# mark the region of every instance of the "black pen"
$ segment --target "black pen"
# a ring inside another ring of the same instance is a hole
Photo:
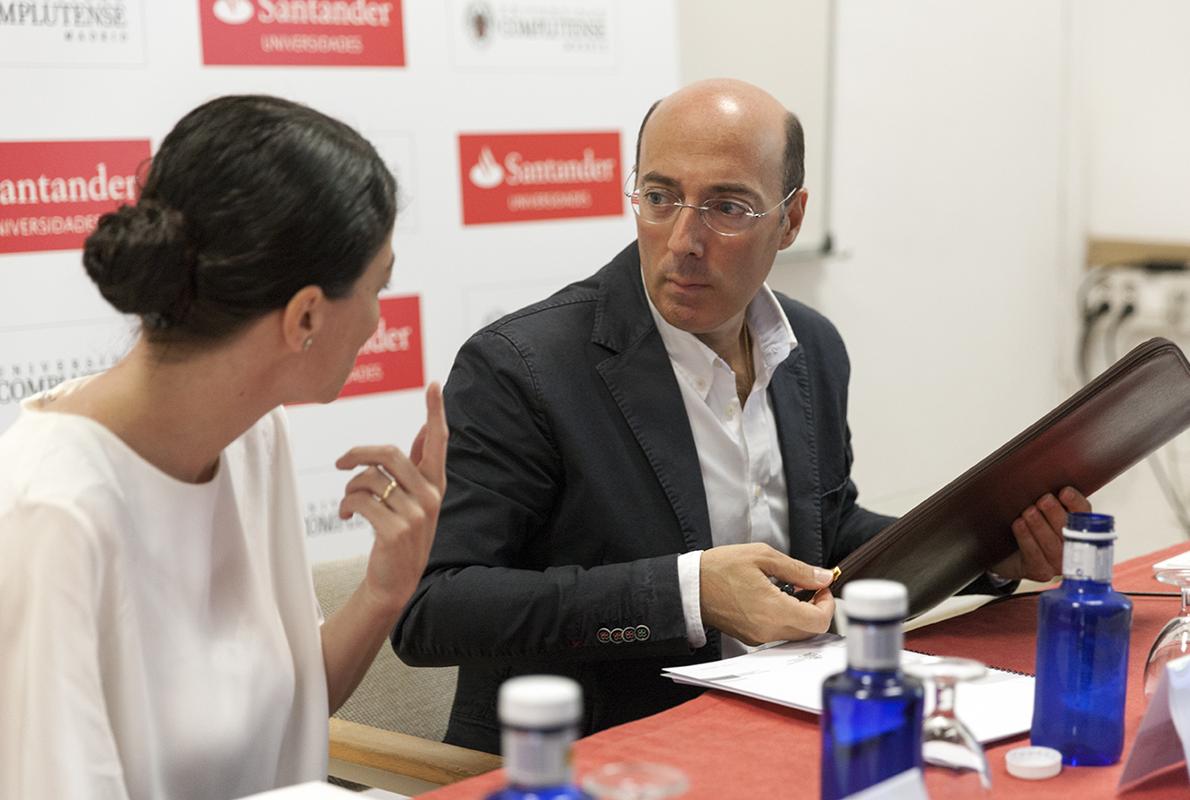
[[[809,602],[818,590],[812,589],[799,589],[791,584],[782,582],[776,584],[781,591],[797,599],[805,602]],[[841,569],[837,566],[833,568],[831,580],[827,586],[833,585],[841,575]]]

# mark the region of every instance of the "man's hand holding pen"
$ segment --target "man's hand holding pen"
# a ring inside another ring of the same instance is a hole
[[[755,543],[715,547],[702,552],[700,570],[700,600],[703,624],[748,644],[759,644],[780,640],[802,640],[826,631],[831,623],[834,611],[834,599],[828,588],[836,576],[831,570],[809,565],[787,556],[764,544]],[[816,591],[809,601],[796,600],[772,581]]]

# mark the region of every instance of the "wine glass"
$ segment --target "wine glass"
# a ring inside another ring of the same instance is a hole
[[[1156,580],[1179,588],[1181,595],[1181,608],[1178,615],[1167,622],[1152,645],[1146,663],[1144,682],[1144,693],[1148,698],[1155,692],[1167,662],[1190,654],[1190,568],[1178,568],[1158,571],[1155,575]]]
[[[945,657],[905,665],[906,672],[927,682],[933,689],[933,708],[923,721],[923,760],[927,763],[959,771],[970,770],[978,773],[982,787],[987,791],[991,788],[990,772],[986,756],[980,743],[955,714],[956,687],[959,682],[979,679],[986,674],[986,666],[977,660],[952,657]]]
[[[642,761],[625,761],[606,764],[586,775],[582,782],[582,788],[600,800],[660,800],[681,795],[687,791],[689,782],[684,772],[674,766]]]

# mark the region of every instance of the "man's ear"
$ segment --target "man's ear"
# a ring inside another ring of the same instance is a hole
[[[296,293],[286,305],[282,314],[282,335],[287,349],[293,352],[300,352],[309,348],[324,322],[327,299],[320,287],[312,285],[303,288]]]
[[[784,228],[778,250],[783,250],[789,247],[796,239],[803,221],[809,192],[803,188],[798,190],[788,202],[782,218]]]

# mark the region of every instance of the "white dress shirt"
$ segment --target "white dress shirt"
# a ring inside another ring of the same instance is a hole
[[[728,364],[694,335],[668,324],[649,298],[649,306],[674,370],[691,427],[699,461],[707,503],[713,546],[757,542],[767,543],[780,552],[788,553],[788,497],[775,419],[767,388],[775,370],[798,344],[787,317],[769,287],[765,284],[747,307],[745,321],[751,334],[755,381],[742,409],[736,392],[736,375]],[[700,605],[700,550],[679,555],[678,566],[681,597],[691,646],[697,648],[707,643]],[[724,658],[748,651],[745,644],[725,635],[721,638]]]

